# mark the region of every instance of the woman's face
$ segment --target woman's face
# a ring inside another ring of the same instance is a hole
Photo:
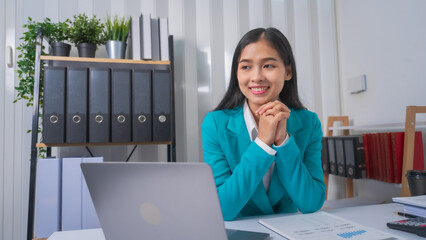
[[[284,63],[277,51],[274,49],[268,41],[262,38],[258,41],[247,45],[242,51],[238,64],[237,77],[240,89],[243,94],[248,100],[248,104],[252,112],[256,111],[260,106],[268,102],[279,99],[279,95],[283,88],[285,80],[291,80],[292,75],[290,66],[285,67]]]

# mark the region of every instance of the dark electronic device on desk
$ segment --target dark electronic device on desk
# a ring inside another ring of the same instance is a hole
[[[403,231],[413,233],[417,235],[422,237],[426,237],[426,218],[419,217],[412,215],[405,214],[406,217],[410,217],[407,219],[402,220],[386,223],[389,228]],[[400,215],[405,215],[403,214],[397,213]]]

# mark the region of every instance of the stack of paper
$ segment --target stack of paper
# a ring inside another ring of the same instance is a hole
[[[422,196],[404,197],[396,197],[392,198],[393,202],[404,204],[404,213],[422,217],[426,218],[426,195],[420,195]]]
[[[259,220],[259,223],[288,239],[296,239],[300,240],[307,239],[326,240],[349,239],[353,240],[370,239],[401,239],[400,237],[355,223],[345,219],[325,212],[318,212],[310,214],[305,214],[286,216]]]

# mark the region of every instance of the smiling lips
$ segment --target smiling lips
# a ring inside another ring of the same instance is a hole
[[[253,94],[257,95],[265,93],[269,87],[249,87],[249,88]]]

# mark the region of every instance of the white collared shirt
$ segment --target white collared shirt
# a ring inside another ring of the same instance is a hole
[[[277,153],[276,152],[273,148],[269,146],[257,137],[258,131],[258,127],[248,105],[246,100],[244,103],[243,112],[244,110],[244,118],[250,138],[253,141],[266,152],[271,155],[275,155]],[[275,164],[275,162],[273,162],[265,175],[264,174],[263,181],[266,192],[268,192],[271,179]],[[287,142],[289,138],[288,132],[286,136],[286,137],[282,144],[276,147],[280,147],[287,143]]]

